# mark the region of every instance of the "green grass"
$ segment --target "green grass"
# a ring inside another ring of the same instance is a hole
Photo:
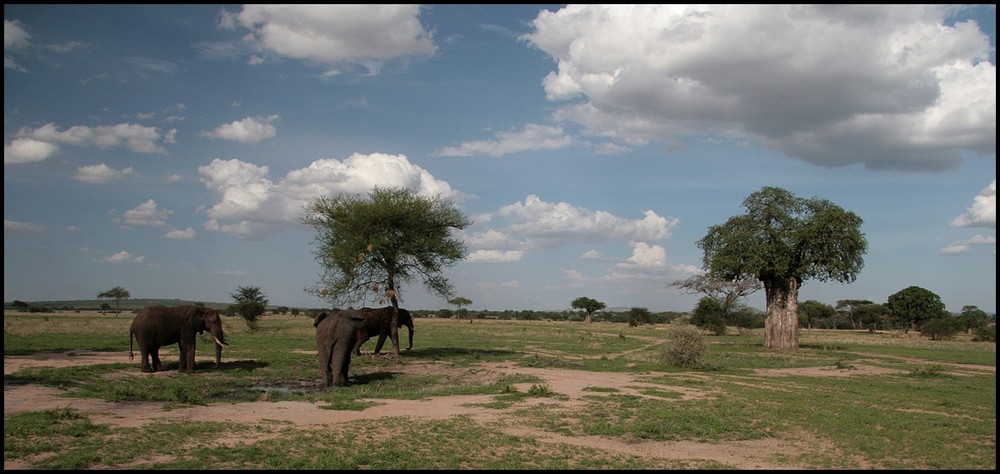
[[[416,320],[415,348],[399,357],[355,357],[351,366],[352,387],[320,389],[315,357],[315,333],[310,318],[267,315],[253,332],[238,318],[224,319],[228,343],[222,368],[213,371],[210,362],[198,362],[195,375],[142,376],[133,362],[59,368],[26,368],[4,377],[7,385],[38,384],[63,390],[63,396],[105,399],[109,402],[157,402],[166,410],[184,406],[261,401],[311,401],[328,410],[365,410],[381,399],[416,400],[439,396],[480,395],[492,400],[479,407],[504,412],[490,423],[462,416],[441,420],[414,420],[404,417],[373,419],[332,426],[304,428],[273,420],[253,423],[154,422],[135,429],[96,424],[69,408],[5,415],[5,461],[18,460],[33,469],[715,469],[734,467],[711,459],[646,459],[601,448],[601,439],[630,443],[753,443],[773,441],[797,448],[769,454],[769,460],[796,469],[996,469],[996,371],[961,369],[971,364],[995,367],[995,344],[963,341],[929,341],[913,334],[801,330],[799,351],[766,351],[758,333],[705,337],[709,350],[702,368],[690,371],[664,365],[660,353],[667,341],[668,325],[628,327],[624,324],[560,322]],[[127,351],[130,317],[87,313],[43,315],[5,313],[4,356],[73,351]],[[501,362],[532,370],[550,368],[591,372],[632,374],[639,386],[588,387],[570,410],[562,403],[568,398],[534,374],[501,374],[488,368]],[[505,434],[504,428],[520,426],[587,443],[542,442],[529,436]],[[769,374],[768,370],[823,369],[828,375]],[[212,355],[211,341],[198,340],[199,356]],[[177,369],[175,349],[162,355],[169,369]],[[418,364],[439,367],[438,371],[412,371]],[[374,340],[362,349],[371,352]]]

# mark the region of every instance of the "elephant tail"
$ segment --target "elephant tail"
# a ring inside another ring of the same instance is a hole
[[[130,327],[130,332],[129,337],[130,341],[129,362],[133,361],[134,357],[133,346],[133,338],[135,330],[134,329],[134,325]]]

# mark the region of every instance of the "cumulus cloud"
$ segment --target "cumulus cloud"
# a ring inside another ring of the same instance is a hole
[[[520,261],[526,252],[518,250],[474,250],[468,254],[465,260],[469,262],[488,263],[506,263]]]
[[[590,241],[605,241],[612,239],[643,241],[657,241],[669,238],[673,229],[678,225],[679,221],[675,218],[663,217],[650,210],[645,211],[643,219],[635,220],[619,217],[605,211],[593,211],[564,202],[555,203],[543,201],[536,195],[528,195],[523,202],[514,203],[498,209],[497,215],[511,221],[508,231],[541,240],[559,240],[569,237],[576,239]]]
[[[14,20],[10,20],[4,19],[4,68],[20,72],[27,72],[25,69],[17,64],[13,56],[29,48],[31,35],[26,31],[21,22]]]
[[[183,230],[177,230],[177,229],[166,232],[164,235],[166,238],[174,240],[190,240],[194,238],[196,233],[193,228],[189,227]]]
[[[473,141],[460,144],[459,146],[442,148],[438,153],[443,156],[470,156],[483,154],[493,156],[501,156],[518,152],[532,150],[559,149],[568,146],[572,143],[572,138],[566,134],[561,127],[532,124],[528,124],[523,130],[514,132],[501,132],[496,135],[497,139],[491,140]]]
[[[116,170],[102,163],[103,164],[83,166],[79,167],[73,177],[75,180],[91,184],[103,184],[135,173],[132,167],[127,167],[121,170]]]
[[[4,150],[4,165],[30,163],[43,161],[59,152],[59,148],[57,145],[28,138],[19,138],[13,140],[10,145],[5,145]]]
[[[958,227],[980,227],[995,228],[996,188],[995,178],[989,185],[981,191],[979,195],[974,198],[972,206],[968,208],[967,212],[955,218],[950,225]]]
[[[277,130],[272,123],[280,117],[277,115],[271,115],[267,117],[248,117],[242,120],[233,122],[228,124],[221,125],[211,132],[200,132],[201,136],[253,144],[276,136]]]
[[[144,256],[135,256],[126,251],[121,251],[117,253],[98,259],[97,262],[102,263],[114,264],[133,263],[142,263],[144,260]]]
[[[640,144],[653,140],[672,143],[689,136],[743,141],[751,140],[824,168],[860,164],[870,169],[940,171],[956,168],[962,161],[961,150],[988,155],[996,152],[996,79],[989,38],[971,21],[946,24],[955,7],[928,5],[700,5],[678,4],[610,5],[587,4],[540,11],[524,41],[551,56],[557,66],[542,82],[549,101],[573,101],[554,112],[555,121],[580,124],[584,134],[620,144]]]
[[[949,256],[964,253],[971,250],[973,246],[986,245],[995,245],[996,241],[995,236],[989,236],[977,235],[969,239],[955,242],[944,248],[938,251],[939,254]]]
[[[419,19],[420,6],[415,4],[393,5],[251,5],[243,5],[240,12],[223,11],[220,26],[230,29],[245,29],[251,31],[246,39],[258,53],[252,58],[252,62],[259,63],[264,59],[261,55],[273,54],[330,66],[345,64],[363,66],[370,71],[375,71],[383,61],[412,56],[429,56],[437,53],[431,33],[425,30]]]
[[[366,155],[356,153],[343,160],[325,159],[315,161],[305,168],[291,171],[275,182],[269,177],[270,169],[266,166],[259,166],[234,159],[227,160],[215,159],[208,165],[199,167],[200,180],[217,198],[217,202],[203,210],[209,219],[204,226],[207,231],[230,233],[244,239],[259,239],[268,234],[280,231],[290,224],[297,224],[306,205],[317,197],[343,193],[364,194],[377,187],[401,187],[426,196],[438,195],[451,199],[465,199],[464,195],[453,190],[448,183],[435,178],[427,171],[409,162],[406,156],[375,153]]]
[[[166,220],[174,211],[158,209],[157,203],[152,198],[134,208],[125,212],[122,217],[124,224],[131,226],[144,226],[161,227],[166,225]]]
[[[18,131],[17,136],[23,139],[28,139],[49,144],[62,144],[78,146],[92,146],[104,149],[109,149],[124,145],[131,150],[138,153],[166,154],[166,150],[157,143],[164,139],[164,135],[158,128],[126,123],[107,126],[90,127],[86,126],[74,126],[60,132],[54,123],[49,123],[36,129],[24,128]],[[169,130],[168,134],[174,133]]]

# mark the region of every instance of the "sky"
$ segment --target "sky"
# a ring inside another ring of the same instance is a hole
[[[864,299],[879,303],[911,285],[931,290],[956,314],[966,305],[996,311],[996,110],[995,5],[288,5],[4,5],[4,302],[90,299],[120,285],[133,297],[229,302],[239,287],[259,287],[273,306],[328,308],[328,302],[306,292],[321,280],[315,229],[301,222],[303,207],[318,197],[396,187],[451,200],[473,223],[453,236],[464,241],[469,254],[443,273],[472,310],[568,310],[576,297],[596,298],[610,309],[640,307],[655,311],[690,311],[702,295],[685,293],[671,284],[704,272],[699,242],[709,229],[745,212],[743,199],[766,186],[780,187],[801,198],[823,198],[860,217],[869,248],[854,282],[805,280],[798,301]],[[456,309],[446,298],[427,292],[419,280],[400,288],[401,306],[417,310]],[[764,310],[762,290],[747,297],[745,304]]]

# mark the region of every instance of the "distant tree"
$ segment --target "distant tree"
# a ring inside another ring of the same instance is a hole
[[[467,306],[473,303],[470,299],[463,297],[459,296],[448,300],[448,303],[454,305],[458,307],[458,311],[457,313],[460,320],[462,316],[467,311],[463,311],[463,306]],[[471,324],[472,318],[470,315],[469,321]]]
[[[462,230],[471,223],[451,201],[439,196],[429,197],[421,196],[404,188],[375,188],[366,196],[343,194],[318,198],[309,204],[301,221],[317,230],[315,254],[323,269],[320,286],[308,291],[333,301],[335,306],[365,301],[372,292],[380,299],[387,298],[394,308],[390,334],[395,355],[399,357],[398,318],[399,301],[397,296],[401,286],[419,277],[430,292],[451,298],[452,284],[442,273],[443,268],[465,258],[466,248],[463,242],[451,235],[453,230]]]
[[[236,302],[232,307],[233,311],[245,320],[249,329],[255,332],[258,328],[258,318],[265,313],[268,302],[266,296],[259,287],[253,286],[240,286],[231,296]]]
[[[585,323],[590,324],[592,321],[592,316],[594,312],[604,310],[606,307],[605,303],[596,300],[588,297],[581,297],[574,299],[571,303],[571,307],[575,309],[579,309],[584,311],[586,315],[585,319]]]
[[[111,310],[111,305],[107,303],[101,303],[100,308],[102,314],[106,314],[107,311]]]
[[[29,304],[25,302],[18,300],[14,300],[11,305],[12,307],[13,308],[19,311],[25,311],[29,308]]]
[[[651,320],[651,313],[646,307],[631,307],[629,313],[628,322],[630,327],[636,327],[643,324],[649,324]]]
[[[703,264],[713,278],[735,281],[755,278],[764,285],[767,312],[764,346],[770,349],[793,350],[798,348],[798,292],[802,283],[808,279],[854,282],[863,265],[863,256],[867,250],[867,242],[861,230],[862,219],[852,212],[846,211],[827,200],[817,198],[802,199],[781,188],[765,187],[744,199],[745,215],[732,217],[726,223],[709,227],[708,234],[696,243],[704,251]]]
[[[889,296],[886,305],[891,312],[894,319],[901,324],[905,332],[916,330],[926,321],[945,315],[945,306],[939,296],[929,290],[916,286],[911,286]]]
[[[292,316],[297,316],[300,314],[300,310],[297,308],[291,308],[290,312]]]
[[[118,286],[106,291],[102,292],[97,295],[98,298],[109,298],[115,300],[115,310],[116,314],[120,314],[120,303],[123,299],[127,300],[131,297],[129,292],[122,287]]]
[[[963,307],[961,312],[958,317],[959,321],[961,322],[965,331],[969,334],[973,334],[976,329],[986,325],[989,321],[989,317],[987,313],[974,305],[968,305]]]
[[[958,319],[949,315],[929,319],[923,322],[920,327],[920,334],[933,340],[946,340],[951,338],[963,329],[962,324]]]
[[[842,314],[846,316],[851,321],[853,329],[860,329],[861,327],[860,315],[855,313],[855,309],[862,306],[874,304],[874,302],[867,300],[855,300],[848,299],[844,300],[839,300],[836,304],[835,308]]]
[[[891,312],[886,305],[880,304],[873,303],[869,304],[864,304],[853,306],[853,317],[856,317],[860,326],[867,329],[869,333],[873,333],[879,329],[884,329],[889,327],[891,323]]]
[[[805,323],[806,327],[811,329],[816,322],[830,318],[836,314],[836,309],[832,306],[820,302],[815,300],[808,300],[799,304],[798,311],[800,324]]]

